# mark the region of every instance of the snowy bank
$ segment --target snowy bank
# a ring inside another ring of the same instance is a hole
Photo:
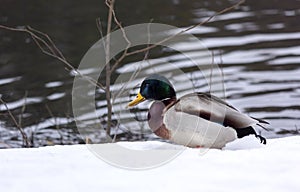
[[[98,158],[86,145],[57,146],[27,149],[6,149],[0,150],[0,191],[26,191],[30,192],[47,191],[124,191],[164,191],[202,191],[207,192],[212,191],[229,192],[238,191],[248,192],[259,191],[270,191],[274,192],[281,191],[295,192],[300,190],[300,183],[298,177],[300,170],[300,135],[278,139],[270,139],[265,147],[254,142],[255,138],[247,137],[229,144],[224,150],[211,149],[203,153],[202,149],[191,149],[155,141],[143,142],[123,142],[119,144],[103,144],[97,146],[103,146],[106,150],[115,145],[123,146],[139,150],[146,150],[163,145],[159,152],[167,151],[168,147],[173,150],[179,148],[184,149],[171,161],[155,168],[137,171],[119,168],[111,165]],[[121,158],[129,158],[124,154],[119,154]]]

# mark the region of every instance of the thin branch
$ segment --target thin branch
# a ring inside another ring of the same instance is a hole
[[[226,99],[225,92],[225,81],[224,83],[225,79],[225,75],[223,69],[223,67],[220,67],[221,73],[222,88],[224,92],[223,99],[225,100]],[[218,65],[223,65],[223,60],[221,52],[221,49],[219,54],[220,56],[220,64]]]
[[[29,91],[25,91],[25,94],[23,98],[24,98],[24,103],[21,110],[21,115],[19,117],[19,123],[20,127],[22,127],[22,123],[23,115],[26,109],[27,98],[28,92]]]
[[[1,145],[5,145],[7,149],[8,148],[12,148],[12,146],[4,142],[0,142]]]
[[[98,30],[100,34],[100,37],[103,38],[104,36],[102,30],[102,23],[100,18],[97,18],[96,21],[96,25]]]
[[[31,144],[24,130],[19,124],[10,110],[7,105],[5,101],[4,102],[0,96],[0,101],[5,107],[9,115],[13,121],[15,125],[18,129],[21,134],[26,147],[30,147],[31,145]]]
[[[216,13],[209,17],[205,20],[195,25],[193,25],[170,36],[160,41],[155,44],[152,44],[151,46],[141,49],[130,52],[125,55],[128,56],[143,52],[147,51],[148,50],[152,49],[163,43],[168,41],[182,34],[195,28],[203,25],[209,22],[214,18],[217,16],[232,10],[233,9],[237,8],[240,5],[246,1],[244,0],[242,0],[237,3]]]
[[[147,40],[147,47],[151,46],[150,45],[150,25],[153,21],[153,20],[152,18],[148,24],[147,29],[147,35],[148,33]],[[152,65],[148,59],[150,49],[146,51],[145,54],[144,59],[148,64],[149,66],[153,66]],[[156,71],[155,67],[153,67],[153,70],[156,74]]]
[[[108,69],[109,67],[110,66],[108,62],[109,62],[110,52],[110,37],[112,21],[112,16],[113,16],[112,14],[114,7],[113,8],[114,4],[114,0],[106,0],[106,5],[108,6],[109,10],[107,23],[107,27],[106,40],[105,38],[106,42],[105,50],[106,56],[106,62]]]
[[[41,35],[45,37],[50,43],[50,45],[52,45],[54,49],[62,59],[66,60],[66,59],[63,54],[57,47],[56,45],[49,36],[49,35],[33,28],[31,26],[27,26],[28,29]]]
[[[112,12],[112,14],[114,21],[120,29],[122,33],[123,37],[127,43],[127,45],[124,51],[123,52],[123,53],[119,58],[114,64],[111,68],[110,72],[112,73],[119,65],[123,59],[127,56],[128,50],[131,46],[131,44],[132,44],[128,38],[126,33],[122,25],[121,24],[118,20],[115,12],[111,4],[106,4]]]
[[[138,53],[145,52],[154,48],[161,44],[170,40],[178,36],[195,28],[203,25],[209,22],[214,18],[217,16],[232,10],[236,8],[246,1],[244,0],[242,0],[237,3],[218,12],[209,17],[203,21],[195,25],[193,25],[170,36],[162,40],[155,44],[150,45],[145,48],[137,50],[130,52],[128,52],[129,47],[130,49],[131,44],[130,40],[128,38],[124,29],[119,21],[118,21],[113,8],[109,3],[110,1],[114,1],[112,0],[106,0],[106,4],[112,11],[112,12],[115,22],[119,27],[122,32],[124,38],[127,42],[128,44],[124,51],[122,55],[115,63],[112,67],[111,72],[113,72],[125,57],[133,55]]]
[[[210,70],[210,74],[209,85],[209,93],[211,93],[212,89],[212,85],[213,81],[212,83],[213,73],[213,67],[215,63],[215,55],[213,49],[212,51],[212,62]]]
[[[8,27],[0,24],[0,28],[12,31],[23,32],[28,33],[31,37],[35,43],[43,53],[62,62],[63,63],[69,68],[74,71],[84,79],[95,85],[103,90],[105,90],[105,88],[102,84],[91,78],[84,75],[78,70],[73,67],[71,63],[68,62],[61,52],[54,43],[53,41],[48,35],[29,26],[26,27],[28,28],[16,28]],[[42,38],[43,36],[47,41]],[[42,37],[41,37],[37,35],[41,35]]]
[[[113,101],[114,103],[115,99],[124,93],[127,85],[135,79],[136,79],[136,78],[140,72],[142,68],[141,69],[141,65],[138,65],[138,69],[133,72],[130,77],[126,84],[125,83],[117,93],[113,95]],[[147,46],[149,46],[151,38],[150,40],[150,23],[153,21],[151,20],[147,27],[147,36],[148,34],[147,41]],[[147,50],[145,53],[143,60],[139,63],[141,63],[147,60],[149,55],[149,51],[151,50]],[[125,30],[124,33],[125,35]]]
[[[121,24],[118,20],[115,12],[113,8],[112,11],[112,13],[114,21],[118,26],[122,32],[122,34],[125,40],[128,44],[128,47],[130,47],[131,43],[127,36],[125,31]]]
[[[49,40],[49,36],[46,34],[34,29],[29,26],[25,26],[27,27],[25,29],[31,32],[33,34],[31,34],[33,38],[37,38],[34,40],[39,41],[41,41],[43,45],[44,45],[48,48],[49,52],[50,52],[54,55],[56,55],[55,48],[52,47],[53,43],[54,44],[52,40]],[[37,33],[38,35],[34,34]],[[41,37],[37,36],[40,35]],[[42,39],[45,38],[46,40]]]
[[[109,9],[107,23],[107,28],[105,48],[106,69],[106,85],[105,90],[107,106],[107,120],[106,135],[109,136],[111,131],[111,127],[112,123],[111,124],[112,114],[111,94],[110,86],[111,84],[111,75],[110,56],[110,37],[112,22],[113,13],[114,5],[115,0],[106,0],[106,5],[107,5]]]

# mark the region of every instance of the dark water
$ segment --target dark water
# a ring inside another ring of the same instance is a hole
[[[300,120],[300,1],[294,0],[280,1],[275,0],[263,1],[253,0],[245,3],[237,9],[217,17],[211,22],[202,27],[194,29],[191,33],[200,38],[207,47],[216,54],[216,59],[221,60],[226,90],[226,100],[242,111],[252,116],[270,121],[269,132],[261,131],[268,138],[299,134]],[[67,70],[63,64],[41,53],[27,34],[0,30],[0,94],[35,146],[62,144],[83,143],[82,139],[78,133],[73,119],[71,94],[74,76]],[[56,0],[51,2],[31,0],[24,1],[10,0],[1,0],[0,13],[0,24],[11,26],[19,26],[29,25],[50,35],[71,63],[76,67],[85,53],[100,37],[95,24],[95,18],[100,17],[105,28],[107,10],[103,2],[94,0],[88,1],[60,1]],[[159,1],[147,0],[141,1],[117,1],[116,8],[119,19],[124,26],[140,23],[154,22],[167,24],[185,28],[197,23],[216,12],[233,4],[233,1],[195,1],[181,0]],[[155,71],[169,75],[173,67],[165,62],[170,61],[175,65],[179,65],[189,78],[193,79],[199,91],[208,91],[207,87],[201,81],[195,67],[190,65],[188,60],[182,57],[177,53],[163,48],[159,48],[150,53],[148,64],[143,67],[152,69],[153,65],[158,66]],[[146,123],[129,121],[133,118],[144,119],[145,113],[127,112],[113,118],[121,121],[120,127],[112,131],[118,134],[117,140],[139,140],[156,139],[147,127]],[[22,139],[4,106],[0,104],[0,147],[15,147],[22,146]],[[86,122],[87,130],[92,127],[88,136],[94,142],[100,142],[104,138],[105,118],[106,107],[103,94],[98,94],[96,104],[101,125],[96,125],[87,113],[81,120]],[[200,48],[198,44],[191,42],[185,42],[177,45],[185,49],[195,60],[199,59],[198,52]],[[113,80],[128,67],[141,60],[142,56],[134,56],[127,59],[113,75]],[[172,81],[176,83],[178,93],[190,92],[194,90],[184,84],[180,84],[180,75],[173,77],[171,73]],[[126,103],[131,97],[127,96],[122,103]],[[94,131],[95,126],[100,127],[98,131]]]

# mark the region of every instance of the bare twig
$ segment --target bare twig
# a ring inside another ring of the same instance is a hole
[[[67,61],[60,50],[57,47],[53,41],[48,35],[29,26],[25,28],[16,28],[8,27],[0,24],[0,28],[12,31],[23,32],[28,33],[31,37],[35,43],[43,53],[60,61],[66,65],[69,68],[74,71],[83,78],[91,83],[95,85],[103,90],[105,90],[105,88],[102,84],[91,78],[84,75],[79,71],[72,66],[72,64]],[[37,35],[41,35],[41,37],[39,36]],[[45,38],[46,40],[42,39]]]
[[[122,95],[125,91],[127,85],[131,82],[137,77],[141,70],[141,65],[138,65],[138,66],[137,70],[134,70],[134,71],[131,75],[128,81],[121,87],[117,93],[113,95],[113,98],[112,99],[114,104],[115,99]],[[147,44],[148,42],[147,46],[149,46],[150,40],[150,23],[147,28],[148,29],[147,31],[148,37]],[[149,51],[151,50],[147,50],[145,53],[143,60],[142,59],[141,63],[147,60],[147,59],[149,55]],[[126,34],[124,30],[123,29],[123,34],[125,34],[126,37]],[[130,45],[130,41],[128,39],[128,45]],[[121,25],[118,26],[122,27]],[[129,48],[128,46],[127,50]]]
[[[107,123],[106,132],[107,136],[109,136],[111,131],[112,110],[111,97],[110,87],[111,77],[110,59],[110,37],[112,22],[113,12],[112,14],[114,7],[114,0],[106,0],[106,5],[108,6],[109,10],[108,14],[107,27],[106,39],[105,47],[106,65],[106,87],[105,87],[107,106]]]
[[[9,115],[13,121],[15,125],[18,129],[21,134],[26,147],[30,147],[31,145],[31,144],[24,130],[17,121],[12,113],[8,107],[5,101],[4,102],[0,96],[0,101],[5,107]]]
[[[57,119],[52,112],[52,111],[48,105],[46,104],[45,106],[49,114],[54,120],[54,121],[53,123],[57,131],[60,136],[60,144],[64,144],[63,139],[63,135],[60,129],[59,123],[58,123]]]
[[[125,31],[123,27],[119,21],[118,20],[114,10],[112,6],[112,9],[109,10],[112,10],[112,13],[114,21],[117,25],[121,31],[123,36],[123,37],[127,43],[127,45],[124,51],[123,50],[123,54],[120,57],[114,64],[111,69],[111,72],[113,72],[123,60],[126,56],[128,52],[128,50],[131,46],[131,43],[127,36]],[[112,5],[109,5],[107,3],[107,5],[110,9]]]
[[[217,16],[232,10],[236,8],[241,5],[241,4],[245,2],[245,0],[242,0],[237,3],[216,13],[209,17],[205,20],[195,25],[193,25],[172,35],[160,41],[155,44],[152,44],[151,46],[141,49],[130,52],[129,52],[125,55],[128,56],[143,52],[147,51],[148,50],[152,49],[163,43],[168,41],[178,36],[195,28],[203,25],[209,22],[214,18]]]
[[[151,19],[147,27],[147,47],[149,47],[151,39],[150,38],[150,24],[152,23],[153,19]],[[146,61],[149,55],[149,53],[150,49],[149,49],[145,51],[145,53],[143,61]]]
[[[66,60],[66,59],[62,53],[57,47],[56,45],[48,35],[49,34],[44,33],[29,26],[27,26],[28,29],[41,35],[45,37],[48,41],[49,43],[50,41],[50,45],[52,45],[54,49],[53,52],[57,51],[56,52],[58,53],[59,57],[60,57],[65,60]]]
[[[138,66],[137,70],[134,70],[134,71],[131,75],[129,79],[120,89],[117,93],[113,95],[113,100],[112,98],[113,102],[114,102],[116,98],[117,98],[123,94],[125,90],[127,85],[131,82],[137,77],[141,70],[141,65],[138,65]],[[139,63],[141,63],[147,60],[147,59],[149,55],[149,51],[151,50],[147,50],[145,53],[143,60]],[[148,45],[150,42],[150,27],[148,24]],[[125,31],[124,32],[125,34]]]
[[[19,123],[20,127],[22,127],[22,123],[23,115],[26,109],[27,97],[28,92],[26,90],[25,92],[24,99],[24,103],[21,110],[21,115],[19,117]]]
[[[214,69],[213,68],[215,61],[215,55],[213,50],[212,53],[212,62],[210,70],[210,74],[209,85],[209,93],[211,93],[212,89],[212,85],[213,81],[212,83],[213,71]]]
[[[221,73],[221,79],[222,77],[221,81],[222,85],[222,90],[226,91],[225,90],[225,81],[224,83],[225,79],[225,75],[223,69],[223,67],[220,67]],[[220,63],[218,64],[223,65],[223,60],[222,55],[220,50],[219,56],[220,54]],[[225,92],[222,93],[224,93],[222,97],[224,100],[226,99],[225,94]]]
[[[104,36],[102,30],[102,23],[100,18],[97,18],[96,20],[96,24],[99,34],[100,32],[100,37],[103,38]]]
[[[6,148],[12,148],[12,146],[4,142],[0,142],[0,144],[6,146]]]

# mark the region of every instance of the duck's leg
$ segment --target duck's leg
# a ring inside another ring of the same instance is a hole
[[[262,136],[257,134],[256,137],[261,140],[259,141],[264,144],[266,144],[266,138],[265,138]]]
[[[237,137],[240,138],[253,134],[259,139],[260,139],[260,142],[264,144],[266,144],[266,139],[260,135],[258,135],[255,131],[253,127],[249,126],[250,127],[242,128],[235,129],[237,133]]]

